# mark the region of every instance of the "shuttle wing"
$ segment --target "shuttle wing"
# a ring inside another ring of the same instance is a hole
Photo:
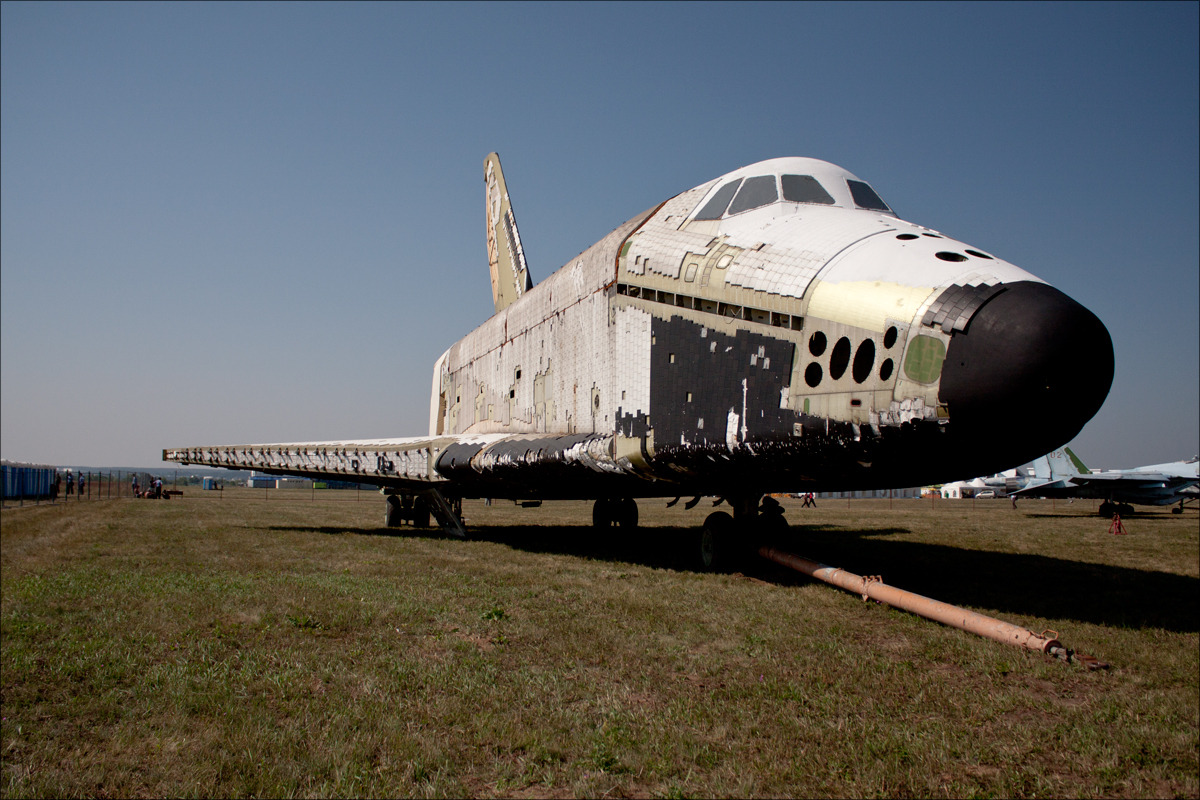
[[[187,464],[380,485],[406,491],[439,490],[450,485],[455,496],[476,496],[584,498],[596,495],[597,485],[610,484],[613,491],[632,496],[656,496],[672,490],[644,473],[645,458],[640,452],[622,452],[616,436],[591,433],[565,435],[533,434],[494,434],[220,446],[164,449],[163,460]]]
[[[441,449],[451,442],[443,438],[407,438],[236,445],[164,449],[162,459],[187,465],[194,464],[228,469],[249,470],[314,478],[369,483],[385,483],[423,488],[441,480],[432,466]]]

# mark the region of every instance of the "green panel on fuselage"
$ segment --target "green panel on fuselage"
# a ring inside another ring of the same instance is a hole
[[[914,337],[908,346],[904,369],[907,377],[916,382],[927,384],[937,381],[939,377],[946,353],[945,344],[939,339],[923,335],[919,335]]]

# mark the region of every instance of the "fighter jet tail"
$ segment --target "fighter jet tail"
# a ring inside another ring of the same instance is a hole
[[[499,160],[498,154],[493,152],[485,160],[485,173],[488,257],[495,309],[498,314],[532,287],[532,283]]]
[[[1069,458],[1076,471],[1076,474],[1090,474],[1091,471],[1073,451],[1067,447],[1062,448]]]
[[[1065,447],[1038,458],[1034,463],[1034,477],[1043,481],[1051,481],[1059,479],[1066,479],[1083,474],[1089,474],[1090,470],[1070,449]]]

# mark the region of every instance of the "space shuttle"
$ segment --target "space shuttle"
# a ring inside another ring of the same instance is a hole
[[[712,513],[701,534],[701,561],[709,566],[717,543],[780,524],[759,502],[769,493],[909,487],[1004,471],[1064,445],[1099,411],[1113,380],[1114,358],[1110,333],[1093,313],[1043,280],[991,253],[900,217],[868,183],[833,163],[791,156],[754,163],[700,184],[634,216],[538,283],[533,282],[498,156],[493,152],[484,163],[487,245],[495,314],[444,352],[433,366],[428,435],[405,438],[167,448],[166,461],[380,485],[386,499],[386,524],[436,517],[445,529],[465,533],[456,511],[461,498],[593,499],[596,526],[636,526],[638,498],[720,497],[734,510]]]

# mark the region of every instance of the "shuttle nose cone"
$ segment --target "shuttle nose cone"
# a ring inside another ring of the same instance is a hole
[[[1008,285],[974,313],[964,331],[953,333],[942,370],[939,398],[948,408],[950,432],[957,444],[991,451],[1006,468],[1030,461],[1068,442],[1099,409],[1107,395],[1115,372],[1111,337],[1102,322],[1086,308],[1051,286],[1034,282],[1019,282]]]

